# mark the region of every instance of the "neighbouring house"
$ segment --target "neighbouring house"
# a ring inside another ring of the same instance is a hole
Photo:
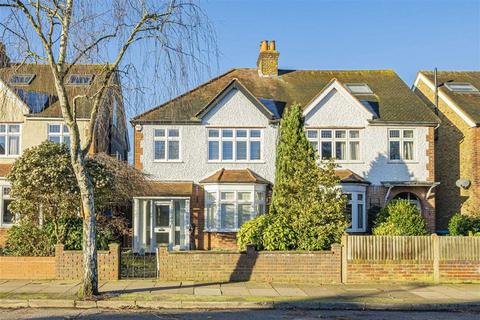
[[[24,150],[39,144],[46,140],[61,143],[70,144],[70,139],[68,129],[64,122],[55,89],[53,77],[48,65],[42,64],[18,64],[10,62],[6,53],[4,45],[0,43],[0,246],[4,244],[6,231],[14,222],[14,214],[7,209],[10,202],[10,185],[6,177],[14,161],[21,156]],[[104,152],[126,160],[128,155],[129,145],[125,113],[123,107],[123,101],[118,79],[114,79],[99,113],[99,117],[95,127],[94,138],[90,153]],[[67,87],[71,100],[78,95],[76,113],[81,135],[84,136],[88,129],[88,123],[90,115],[90,107],[82,96],[94,93],[96,89],[96,84],[102,80],[102,65],[75,65],[67,76]]]
[[[450,217],[456,213],[479,212],[480,204],[480,71],[439,71],[437,75],[438,99],[438,115],[442,121],[437,131],[435,158],[437,179],[441,183],[437,189],[437,221],[438,229],[447,229]],[[428,105],[435,109],[435,83],[434,72],[420,71],[417,75],[413,89]]]
[[[381,207],[395,198],[408,199],[417,205],[426,219],[430,231],[435,228],[434,129],[440,121],[423,101],[412,92],[393,70],[335,71],[278,69],[278,53],[273,42],[262,41],[256,68],[231,70],[178,97],[133,118],[131,122],[134,127],[134,166],[150,175],[152,190],[147,194],[140,194],[134,198],[134,250],[153,252],[158,244],[166,244],[175,249],[211,249],[235,247],[236,232],[244,222],[266,211],[275,174],[275,159],[279,125],[284,109],[296,102],[304,107],[305,133],[322,159],[336,158],[342,190],[347,194],[350,225],[347,231],[354,233],[366,233],[369,209]]]

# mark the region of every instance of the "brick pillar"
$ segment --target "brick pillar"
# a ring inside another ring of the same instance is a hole
[[[61,279],[64,277],[62,276],[63,270],[63,257],[64,245],[62,244],[56,244],[55,247],[55,278],[57,279]]]
[[[112,278],[108,280],[119,280],[120,278],[120,245],[117,243],[113,243],[109,244],[109,260],[111,264],[110,267],[111,268],[110,275],[108,275]]]

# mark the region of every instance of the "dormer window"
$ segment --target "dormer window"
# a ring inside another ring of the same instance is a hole
[[[345,84],[345,87],[353,94],[373,94],[373,92],[367,84],[363,83],[348,83],[350,84]]]
[[[92,74],[82,75],[84,74],[73,74],[69,76],[68,81],[67,83],[73,85],[88,85],[92,82],[93,76]]]
[[[479,90],[471,84],[469,83],[460,83],[453,82],[449,83],[445,83],[445,85],[450,91],[460,93],[479,93]]]
[[[29,85],[33,80],[35,76],[34,74],[16,74],[11,76],[10,81],[11,84],[20,85]]]

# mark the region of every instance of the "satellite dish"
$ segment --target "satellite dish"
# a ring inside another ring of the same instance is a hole
[[[468,189],[470,187],[471,183],[471,181],[467,179],[460,179],[456,181],[456,186],[463,189]]]

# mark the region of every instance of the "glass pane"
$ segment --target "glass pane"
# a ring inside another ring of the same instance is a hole
[[[18,125],[9,125],[8,128],[9,128],[8,131],[10,133],[19,133],[20,131],[20,126]]]
[[[208,146],[209,146],[208,153],[208,159],[211,160],[218,160],[219,158],[219,141],[209,141]]]
[[[211,137],[219,137],[219,130],[215,129],[210,129],[212,130],[208,130],[208,136]]]
[[[181,213],[180,202],[178,201],[174,201],[174,222],[175,226],[180,226],[181,222]]]
[[[69,133],[69,130],[67,125],[63,125],[63,132],[65,133]]]
[[[247,158],[247,141],[237,141],[236,144],[236,159],[239,160],[246,160]]]
[[[55,143],[60,143],[61,141],[61,140],[60,136],[50,136],[49,135],[48,140]]]
[[[165,129],[155,129],[154,132],[154,136],[157,137],[164,137],[165,135]]]
[[[330,130],[322,130],[321,133],[321,138],[332,138],[332,131]]]
[[[157,205],[156,208],[156,227],[169,227],[170,223],[169,218],[169,210],[170,210],[168,205]]]
[[[261,158],[261,142],[259,141],[251,141],[250,144],[250,160],[260,160]]]
[[[398,130],[390,130],[389,133],[389,137],[392,138],[399,138],[400,136],[400,131]]]
[[[222,204],[221,207],[221,227],[227,229],[231,229],[235,228],[234,218],[235,216],[235,206],[232,204]]]
[[[363,201],[363,193],[358,193],[357,196],[357,200],[359,201]]]
[[[255,138],[260,138],[261,136],[261,130],[250,130],[250,137]]]
[[[207,201],[210,201],[211,202],[216,200],[216,193],[214,192],[207,192]]]
[[[247,130],[237,130],[236,133],[237,137],[245,137],[246,139],[247,135]]]
[[[321,143],[322,153],[322,159],[331,159],[332,157],[332,143],[330,142],[323,142]]]
[[[6,132],[6,125],[0,125],[0,133],[2,133]]]
[[[20,137],[18,136],[12,136],[8,137],[8,146],[9,144],[8,153],[10,155],[19,155],[20,151],[19,152],[20,146]]]
[[[265,214],[265,205],[263,204],[257,204],[256,209],[257,207],[256,212],[257,215],[264,214]]]
[[[222,159],[225,160],[233,160],[233,141],[222,141]]]
[[[6,137],[4,136],[0,136],[0,155],[5,155],[6,153]]]
[[[4,186],[3,191],[4,196],[6,196],[10,194],[11,190],[11,188],[9,187],[5,187]]]
[[[355,139],[359,138],[359,131],[357,130],[350,130],[349,133],[350,138]]]
[[[160,160],[165,159],[165,141],[155,141],[155,160]]]
[[[400,160],[400,142],[398,141],[390,141],[390,160]]]
[[[261,202],[265,200],[265,193],[263,192],[257,192],[259,191],[255,192],[255,199],[258,203],[259,201]]]
[[[404,130],[403,133],[403,137],[406,138],[413,138],[413,130]]]
[[[312,138],[316,139],[318,136],[318,131],[316,130],[307,130],[307,137],[312,139]]]
[[[251,199],[251,192],[238,192],[238,200],[241,201],[250,201]]]
[[[314,149],[315,152],[318,152],[318,142],[314,141],[310,141],[311,144],[313,149]]]
[[[358,204],[357,207],[358,211],[357,212],[357,224],[359,229],[363,229],[363,204]]]
[[[60,133],[61,129],[61,125],[49,125],[48,128],[48,132],[51,133]]]
[[[159,244],[169,244],[169,234],[166,232],[159,232],[161,233],[156,233],[156,243]]]
[[[207,228],[211,229],[215,229],[216,227],[215,219],[216,215],[217,207],[215,204],[211,204],[207,206]]]
[[[351,141],[350,144],[350,159],[353,160],[359,160],[359,150],[360,142],[358,141]]]
[[[414,145],[413,141],[404,141],[403,144],[404,159],[407,160],[412,160],[414,159],[413,154]]]
[[[241,227],[243,224],[244,223],[248,221],[252,218],[252,206],[249,204],[239,204],[238,207],[238,227]]]
[[[179,137],[179,129],[168,129],[168,136],[171,137]]]
[[[70,137],[68,136],[64,136],[64,140],[63,142],[68,146],[66,147],[70,148]]]
[[[9,210],[9,206],[12,201],[13,200],[4,200],[4,212],[2,220],[3,223],[8,224],[13,223],[14,221],[14,214]]]
[[[227,130],[222,130],[222,137],[233,137],[233,130],[229,130],[231,129]]]
[[[346,142],[338,142],[338,141],[335,143],[336,147],[335,154],[335,158],[338,160],[345,160],[346,158]]]
[[[175,231],[174,234],[175,234],[174,241],[174,245],[180,245],[180,231]]]
[[[226,200],[230,201],[234,200],[234,192],[221,192],[221,200]]]
[[[352,194],[351,193],[347,193],[345,194],[347,198],[347,201],[351,201],[352,199]]]
[[[178,141],[168,141],[168,159],[171,160],[178,160],[179,158],[179,146],[180,142]]]
[[[351,228],[352,226],[352,204],[350,203],[349,202],[346,206],[346,214],[347,218],[348,226],[347,228]]]
[[[335,133],[335,137],[341,139],[347,138],[346,137],[346,131],[344,130],[336,130]]]

